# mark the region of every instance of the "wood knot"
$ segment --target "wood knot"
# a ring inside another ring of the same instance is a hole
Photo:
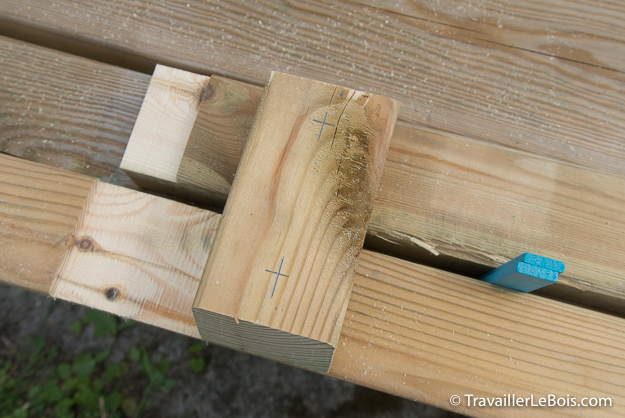
[[[100,251],[100,248],[92,237],[87,236],[83,236],[76,239],[75,245],[79,251],[84,252],[95,252]]]
[[[118,288],[112,287],[105,290],[105,295],[108,300],[113,301],[117,299],[120,296],[121,292]]]
[[[207,84],[200,94],[200,98],[199,103],[201,104],[205,102],[209,101],[212,99],[216,92],[216,88],[210,80],[209,80]]]

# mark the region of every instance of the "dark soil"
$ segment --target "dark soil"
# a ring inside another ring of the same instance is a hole
[[[164,358],[172,364],[167,376],[176,379],[176,385],[168,394],[158,392],[153,396],[145,417],[402,417],[421,417],[436,418],[461,416],[437,408],[403,399],[335,379],[212,345],[205,348],[198,354],[190,354],[189,348],[196,340],[154,327],[141,324],[125,329],[115,337],[108,335],[96,339],[93,335],[93,324],[77,333],[70,330],[74,321],[84,317],[86,308],[6,285],[0,286],[0,356],[6,356],[14,347],[21,347],[39,332],[49,344],[58,345],[60,359],[71,359],[81,353],[102,351],[113,343],[114,348],[110,355],[110,361],[120,361],[126,357],[131,347],[146,347],[154,363]],[[197,374],[189,368],[189,360],[199,355],[206,360],[206,368]],[[139,381],[127,391],[142,391],[143,380]]]

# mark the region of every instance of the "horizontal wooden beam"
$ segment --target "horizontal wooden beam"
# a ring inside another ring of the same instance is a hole
[[[81,216],[68,240],[67,252],[49,291],[51,296],[105,311],[199,338],[199,334],[194,320],[189,314],[189,296],[195,294],[221,217],[217,214],[173,201],[101,182],[96,181],[87,199]]]
[[[65,1],[41,4],[35,0],[4,0],[0,5],[0,33],[149,72],[156,62],[204,74],[218,74],[261,84],[275,70],[380,94],[402,101],[401,120],[474,138],[481,138],[514,148],[624,175],[625,149],[620,146],[625,125],[625,110],[621,105],[625,46],[623,42],[625,7],[621,2],[595,2],[590,6],[574,0],[524,1],[502,8],[496,0],[489,0],[472,7],[404,2],[383,5],[367,0],[354,2],[294,3],[266,0],[251,9],[241,2],[226,3],[217,8],[207,4],[177,0],[161,4],[125,0],[116,2],[116,7],[102,7],[98,0]]]
[[[518,397],[543,397],[553,394],[559,397],[610,397],[614,406],[610,408],[540,408],[543,416],[587,416],[595,412],[601,416],[622,416],[625,412],[625,366],[622,360],[625,341],[625,320],[532,295],[507,290],[471,279],[370,252],[364,251],[355,277],[354,286],[330,375],[401,396],[474,416],[501,416],[500,408],[475,408],[466,405],[466,397],[456,409],[448,403],[451,396],[469,394],[482,397],[501,397],[511,393]],[[79,198],[86,204],[74,231],[65,236],[64,247],[67,251],[51,285],[48,274],[34,270],[27,276],[13,269],[6,269],[0,280],[120,315],[198,338],[191,310],[201,273],[202,257],[207,257],[220,217],[210,212],[152,196],[5,156],[0,156],[5,184],[10,185],[14,198],[28,198],[34,191],[22,186],[19,179],[42,168],[55,178],[76,178],[81,185],[91,184],[89,195]],[[25,263],[58,263],[58,256],[43,250],[22,261],[17,251],[3,255],[2,267],[21,261]],[[20,232],[8,224],[13,217],[3,209],[12,205],[3,199],[0,208],[1,242]],[[23,212],[23,221],[46,228],[38,211]],[[45,181],[32,184],[33,189],[56,196],[65,193],[50,191]],[[511,408],[504,411],[510,416],[525,416],[526,408]],[[25,244],[16,243],[21,250]]]
[[[138,187],[118,168],[151,78],[143,74],[57,52],[0,36],[0,54],[3,60],[0,70],[0,152],[98,178],[112,183],[129,187]]]

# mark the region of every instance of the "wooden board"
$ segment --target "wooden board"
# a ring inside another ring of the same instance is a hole
[[[623,374],[622,319],[599,314],[532,295],[519,293],[452,274],[364,251],[358,269],[338,350],[330,373],[378,389],[392,387],[395,393],[447,409],[452,395],[461,396],[461,405],[453,410],[472,416],[527,416],[528,408],[467,408],[465,393],[483,397],[503,397],[509,393],[527,397],[533,393],[536,399],[551,394],[566,398],[567,394],[573,397],[612,396],[612,409],[570,408],[533,408],[529,411],[546,416],[577,415],[598,417],[611,414],[622,415],[620,398],[625,389]]]
[[[0,68],[0,151],[12,155],[49,165],[96,177],[115,184],[135,187],[127,175],[118,168],[150,80],[147,75],[53,51],[6,38],[0,36],[0,54],[2,61]]]
[[[209,77],[199,75],[165,66],[158,65],[155,69],[135,123],[120,167],[132,177],[135,165],[142,168],[149,166],[151,171],[144,174],[150,177],[161,179],[170,183],[175,183],[178,169],[185,147],[179,142],[188,140],[190,132],[196,118],[198,110],[197,105],[209,81]],[[136,152],[138,147],[144,152]]]
[[[465,395],[497,397],[508,395],[542,397],[552,394],[561,397],[610,397],[614,406],[610,408],[539,408],[543,416],[622,416],[625,412],[625,366],[622,360],[625,341],[625,320],[527,294],[510,291],[460,276],[369,252],[363,251],[355,279],[343,329],[329,375],[451,410],[449,400],[452,395],[461,395],[463,403],[453,410],[473,416],[526,416],[528,408],[467,408]],[[193,336],[191,307],[199,278],[196,255],[198,247],[209,246],[219,217],[197,209],[172,210],[183,205],[98,183],[81,220],[78,235],[89,238],[77,240],[70,250],[76,258],[84,257],[116,273],[94,283],[82,269],[70,278],[66,263],[58,288],[80,303],[86,301],[105,310]],[[166,233],[176,252],[167,251],[154,240],[139,239],[141,251],[134,251],[138,236],[130,232],[130,245],[123,244],[125,231],[111,230],[109,220],[124,218],[130,221],[129,231],[137,228],[136,221],[152,210],[143,203],[155,204],[155,209],[177,213],[180,217],[158,215],[161,227],[149,233]],[[16,284],[39,291],[50,288],[45,274],[21,276]],[[36,169],[42,166],[20,161],[20,166],[11,172]],[[187,223],[189,234],[172,233],[171,227]],[[138,217],[128,216],[137,205],[141,206]],[[4,161],[16,161],[2,155],[2,167],[9,167]],[[16,195],[31,193],[22,188]]]
[[[273,73],[266,88],[225,208],[222,222],[194,303],[194,314],[202,339],[317,371],[328,372],[339,336],[358,258],[361,251],[388,148],[400,106],[397,101],[372,94],[280,73]]]
[[[198,338],[199,334],[194,320],[189,314],[188,295],[195,294],[221,217],[217,214],[169,200],[97,181],[90,194],[86,205],[73,234],[74,239],[50,290],[51,296],[148,323]]]
[[[398,124],[393,140],[368,233],[380,241],[369,244],[369,248],[386,249],[392,243],[412,245],[412,249],[423,253],[422,258],[437,266],[480,275],[486,272],[485,266],[498,266],[526,251],[565,262],[568,269],[559,277],[559,283],[540,290],[540,293],[625,315],[625,291],[625,263],[618,248],[625,244],[611,245],[625,239],[625,178],[611,175],[451,135],[424,129],[414,129]],[[393,254],[411,256],[398,246]],[[420,191],[417,197],[411,191],[416,187]]]
[[[120,1],[108,6],[94,0],[68,1],[40,4],[35,1],[4,0],[0,6],[2,32],[151,72],[149,64],[158,62],[199,73],[224,75],[261,84],[273,69],[336,84],[350,83],[355,88],[399,99],[404,105],[400,118],[427,127],[502,144],[519,149],[623,175],[625,170],[621,133],[625,128],[625,110],[622,105],[625,47],[623,39],[625,17],[624,4],[616,1],[587,4],[573,0],[528,1],[512,5],[491,1],[468,5],[463,2],[402,1],[391,4],[367,2],[285,3],[274,0],[259,1],[252,9],[244,2],[230,2],[216,6],[202,2],[175,1],[157,4],[147,1]]]
[[[620,297],[609,297],[622,291],[624,264],[619,252],[624,235],[623,182],[621,177],[606,175],[453,135],[398,123],[391,144],[378,198],[383,206],[376,205],[365,246],[475,277],[523,252],[535,252],[565,261],[568,267],[562,279],[571,285],[558,288],[553,296],[619,312],[624,305]],[[47,164],[55,165],[124,185],[134,185],[118,167],[149,81],[146,75],[1,38],[0,49],[4,61],[0,68],[0,151]],[[239,94],[250,100],[220,100],[228,95],[223,85],[232,86],[232,81],[222,80],[205,106],[212,106],[211,117],[205,120],[198,117],[197,124],[220,127],[220,135],[203,147],[216,158],[206,163],[206,169],[221,169],[220,178],[233,178],[242,150],[240,128],[229,124],[227,115],[243,123],[250,118],[251,104],[263,89],[238,83]],[[223,191],[222,181],[211,184],[210,189]],[[197,162],[202,159],[188,149],[184,152]],[[234,136],[221,136],[232,127]],[[421,190],[419,195],[411,193],[412,187]],[[551,206],[555,195],[560,205]]]
[[[74,227],[81,213],[87,197],[95,180],[81,175],[48,167],[0,154],[0,280],[7,283],[46,293],[52,282],[65,254],[67,247],[72,245]]]

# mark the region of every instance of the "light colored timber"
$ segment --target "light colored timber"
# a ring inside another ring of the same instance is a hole
[[[133,173],[137,165],[143,170],[149,162],[151,171],[144,174],[170,182],[175,182],[178,168],[184,152],[184,147],[180,141],[188,138],[198,111],[197,103],[201,100],[201,96],[209,81],[208,77],[157,64],[153,74],[127,146],[121,166],[128,173]],[[146,150],[140,153],[136,152],[137,149]]]
[[[365,246],[476,277],[524,252],[534,252],[567,262],[567,272],[559,278],[565,286],[555,285],[556,297],[624,314],[623,292],[620,283],[624,281],[625,262],[619,252],[625,245],[623,177],[603,174],[466,138],[398,122],[394,132]],[[3,60],[0,70],[0,151],[101,178],[107,181],[134,187],[126,175],[117,169],[150,80],[150,76],[0,37],[0,50]],[[238,166],[242,147],[237,125],[233,135],[223,137],[229,128],[228,108],[232,110],[231,118],[245,121],[249,102],[237,105],[231,100],[222,106],[231,84],[248,87],[247,97],[261,96],[262,88],[224,79],[218,84],[214,75],[208,85],[220,86],[202,106],[213,106],[212,121],[220,132],[206,148],[213,155],[221,155],[224,159],[208,161],[205,169]],[[234,178],[235,168],[219,174],[223,179]],[[202,164],[202,156],[190,154],[189,143],[184,153]],[[210,123],[199,112],[195,124]],[[208,184],[213,191],[223,189]]]
[[[212,241],[220,219],[219,215],[169,200],[97,181],[94,186],[74,233],[74,240],[50,290],[51,296],[141,321],[199,338],[195,321],[188,314],[189,306],[186,298],[197,290],[198,282],[207,260]]]
[[[189,137],[197,116],[199,108],[198,104],[204,100],[206,88],[211,78],[174,68],[157,65],[148,88],[120,166],[123,171],[138,184],[144,187],[170,193],[175,193],[184,197],[192,196],[204,200],[211,200],[212,193],[196,188],[191,185],[178,184],[176,180],[178,171],[185,149],[186,141]]]
[[[273,73],[266,88],[225,208],[222,222],[209,258],[194,304],[193,311],[202,339],[317,371],[328,372],[339,337],[356,267],[399,108],[397,101],[372,94],[280,73]]]
[[[217,214],[173,201],[101,182],[89,177],[0,154],[0,278],[2,282],[49,294],[54,297],[113,313],[199,338],[196,325],[191,314],[191,303],[197,289],[221,217]]]
[[[120,167],[134,182],[142,187],[197,200],[211,205],[224,206],[239,162],[227,157],[232,154],[241,155],[259,104],[263,88],[215,76],[211,78],[168,67],[157,65],[123,158]],[[210,193],[205,184],[211,184]]]
[[[398,123],[394,133],[367,235],[366,247],[430,264],[445,269],[478,276],[528,251],[565,262],[568,268],[555,285],[538,291],[542,294],[625,315],[625,264],[620,251],[625,245],[625,178],[599,172],[456,136]],[[213,76],[211,99],[202,101],[178,171],[177,181],[204,188],[218,195],[212,203],[218,206],[229,190],[224,184],[234,177],[247,127],[259,101],[257,88]],[[214,123],[220,135],[204,136]],[[133,152],[142,153],[144,148],[134,147]]]
[[[0,154],[0,280],[7,283],[46,293],[53,280],[65,254],[66,247],[71,244],[74,227],[81,213],[88,194],[95,180],[78,174],[51,168]]]
[[[622,416],[625,412],[625,391],[623,355],[625,340],[625,320],[528,294],[510,291],[471,279],[363,250],[356,274],[344,325],[329,375],[451,410],[449,400],[452,395],[470,393],[480,396],[498,397],[508,395],[541,397],[550,394],[565,397],[611,397],[613,408],[539,408],[542,416]],[[102,277],[102,282],[92,283],[84,272],[62,286],[71,288],[72,299],[107,311],[196,337],[197,333],[189,326],[193,321],[191,310],[200,276],[193,267],[187,271],[193,278],[172,272],[187,268],[197,246],[210,245],[210,235],[214,236],[219,217],[199,209],[197,214],[189,217],[202,222],[189,222],[189,229],[204,233],[189,233],[196,245],[182,246],[188,235],[167,233],[168,241],[186,256],[160,259],[156,254],[168,257],[154,240],[140,240],[143,251],[117,256],[106,268],[131,261],[133,265],[115,270],[120,276]],[[113,231],[109,224],[101,234],[94,229],[113,212],[123,214],[142,199],[160,199],[106,185],[96,184],[91,179],[87,186],[100,197],[89,196],[90,206],[101,199],[110,204],[111,198],[106,190],[114,190],[117,210],[97,211],[81,217],[81,231],[108,247],[103,235],[120,236],[117,245],[123,242],[124,231]],[[11,183],[28,171],[44,169],[54,176],[86,178],[1,155],[2,167],[12,174]],[[477,417],[521,416],[527,415],[527,408],[469,408],[464,401],[455,411]],[[13,279],[3,274],[0,280],[38,291],[49,292],[51,284],[46,275],[18,276],[13,272]],[[81,255],[95,258],[107,256],[88,241],[74,241],[74,245],[85,242]],[[181,221],[176,217],[158,215],[163,234]],[[15,196],[31,194],[28,188],[15,188]],[[143,265],[151,274],[137,274],[135,267]],[[4,226],[12,215],[2,212],[0,221]],[[126,192],[143,197],[131,204]],[[33,186],[45,194],[47,184],[40,182]],[[39,255],[53,258],[42,262],[56,260],[56,255],[42,251]],[[163,268],[153,266],[156,258]],[[3,264],[14,262],[5,256]],[[120,292],[106,292],[114,286]],[[167,202],[179,208],[185,205]]]
[[[218,74],[262,84],[272,69],[336,84],[343,84],[402,100],[401,120],[469,137],[484,139],[521,150],[615,173],[625,176],[625,148],[621,146],[625,122],[625,109],[622,105],[625,57],[625,3],[617,0],[587,3],[576,0],[529,0],[512,4],[491,0],[468,4],[464,2],[402,1],[382,3],[369,1],[285,2],[277,0],[260,0],[251,7],[245,2],[230,2],[218,5],[177,0],[155,4],[150,1],[121,0],[109,7],[96,0],[41,2],[34,0],[4,0],[0,5],[0,32],[147,71],[157,62],[203,74]]]

